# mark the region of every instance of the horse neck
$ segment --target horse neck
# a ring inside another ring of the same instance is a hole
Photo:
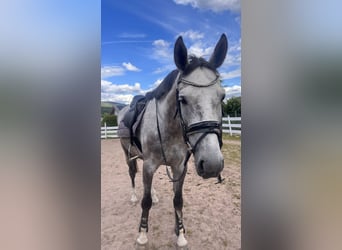
[[[182,133],[180,124],[179,115],[176,115],[177,109],[176,91],[177,87],[177,82],[175,82],[170,90],[165,97],[159,100],[157,100],[158,104],[158,112],[159,120],[162,121],[163,125],[166,129],[165,128],[165,132],[169,131],[173,134],[177,132]]]

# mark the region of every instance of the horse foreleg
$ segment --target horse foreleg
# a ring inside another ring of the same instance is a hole
[[[186,240],[184,235],[185,233],[185,229],[183,223],[183,215],[182,210],[183,206],[182,187],[183,187],[184,177],[182,179],[177,182],[174,183],[174,198],[173,200],[175,212],[175,232],[178,237],[177,242],[178,247],[182,247],[182,248],[187,246],[187,240]]]
[[[139,228],[139,236],[137,239],[137,243],[140,245],[146,245],[148,241],[147,235],[148,229],[148,223],[149,211],[152,205],[152,200],[151,191],[153,175],[154,171],[152,171],[144,163],[143,174],[144,191],[144,195],[141,204],[142,209],[142,213]]]
[[[178,237],[177,242],[178,247],[183,247],[187,246],[187,240],[186,240],[184,235],[185,233],[185,229],[183,223],[183,216],[182,209],[183,205],[182,192],[178,193],[176,193],[174,198],[175,218],[175,232]]]

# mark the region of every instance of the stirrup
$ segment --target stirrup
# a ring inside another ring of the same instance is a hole
[[[129,157],[129,161],[135,160],[136,159],[140,157],[137,155],[135,156],[134,156],[130,158]]]
[[[131,150],[132,144],[130,144],[128,150],[128,161],[132,161],[140,157],[138,156],[140,155],[136,155],[131,157]]]

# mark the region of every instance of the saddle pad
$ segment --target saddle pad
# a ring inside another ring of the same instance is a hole
[[[130,138],[130,132],[129,128],[126,127],[123,121],[121,121],[118,127],[117,135],[121,138]]]
[[[136,121],[139,114],[141,113],[145,106],[147,101],[145,96],[139,95],[134,97],[130,105],[130,107],[128,111],[127,111],[122,119],[126,127],[131,128],[133,127],[133,125]]]
[[[126,126],[123,120],[122,120],[119,125],[118,130],[118,136],[121,138],[129,138],[131,137],[130,133],[130,129]],[[134,136],[135,136],[137,129],[138,129],[145,111],[146,104],[142,111],[138,115],[136,120],[132,126],[133,137]]]

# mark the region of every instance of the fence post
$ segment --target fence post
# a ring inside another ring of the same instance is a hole
[[[107,127],[106,122],[104,123],[105,127],[105,139],[107,139]]]
[[[228,118],[229,130],[230,136],[232,136],[232,131],[231,124],[230,117],[228,114]]]

